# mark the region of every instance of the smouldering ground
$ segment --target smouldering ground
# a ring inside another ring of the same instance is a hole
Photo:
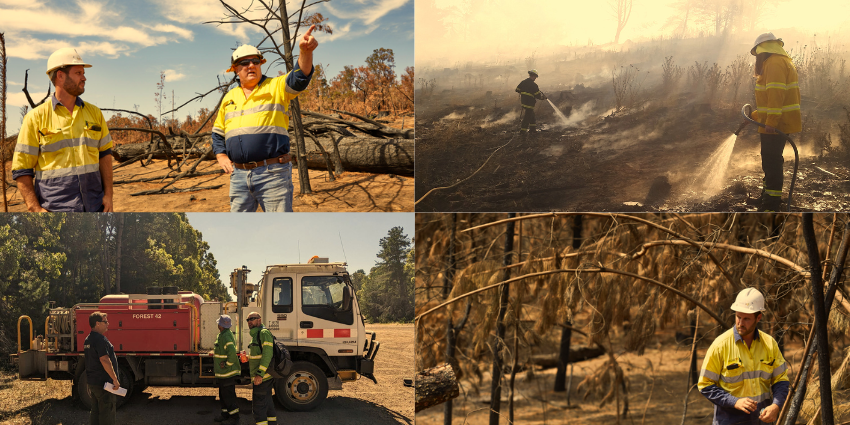
[[[759,196],[762,176],[759,135],[750,127],[736,141],[724,183],[717,194],[707,197],[694,191],[692,185],[697,180],[701,166],[732,132],[741,119],[733,110],[687,109],[685,98],[675,107],[649,105],[645,110],[602,117],[594,113],[572,127],[558,128],[548,102],[537,102],[538,119],[544,129],[535,138],[518,137],[519,117],[513,94],[485,96],[481,91],[459,89],[436,98],[417,97],[417,200],[434,187],[449,186],[469,176],[500,146],[511,142],[495,154],[480,172],[455,188],[436,191],[416,205],[418,211],[755,211],[757,207],[745,204],[748,196]],[[811,156],[809,146],[799,146],[802,154],[793,200],[794,211],[840,211],[850,209],[850,167],[837,161]],[[557,103],[563,111],[571,105],[574,111],[597,98],[604,98],[607,88],[575,92],[572,99]],[[785,152],[785,196],[786,202],[793,168],[793,153],[789,145]],[[516,113],[508,122],[488,126],[486,117]]]

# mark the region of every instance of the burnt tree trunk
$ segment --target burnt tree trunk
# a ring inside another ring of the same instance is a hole
[[[449,364],[445,363],[432,368],[419,372],[415,377],[415,412],[443,403],[455,398],[459,395],[459,386],[452,368]]]
[[[826,425],[834,425],[828,338],[827,328],[828,322],[828,314],[826,309],[823,289],[821,263],[814,229],[812,213],[803,213],[803,233],[807,247],[811,271],[810,275],[812,292],[814,303],[816,333],[818,356],[818,371],[819,369],[821,424]]]
[[[558,369],[555,376],[554,391],[559,392],[567,391],[566,384],[566,375],[567,367],[570,361],[569,356],[570,356],[571,322],[567,321],[566,326],[562,328],[562,332],[560,345]],[[580,247],[582,242],[582,215],[576,215],[573,220],[572,233],[572,248],[577,251]]]
[[[450,216],[451,227],[450,228],[446,270],[444,275],[443,296],[447,300],[452,288],[455,263],[454,256],[454,243],[456,227],[456,213],[452,213]],[[451,314],[447,314],[446,343],[446,360],[451,364],[456,364],[455,355],[455,348],[458,331],[454,327]],[[453,401],[450,399],[445,402],[444,409],[444,425],[451,425],[452,421],[452,417]]]
[[[489,425],[499,425],[500,409],[502,365],[499,353],[500,347],[504,342],[506,327],[504,319],[507,311],[510,284],[503,284],[500,289],[500,307],[497,320],[496,340],[492,343],[493,365],[491,379],[491,393]],[[511,259],[513,248],[513,244],[515,223],[511,220],[507,225],[504,253],[504,259],[505,273],[504,280],[510,280],[511,269],[506,266],[511,265]],[[516,213],[509,213],[507,217],[511,218],[515,217]]]
[[[558,358],[556,375],[555,376],[554,391],[559,392],[563,392],[567,390],[566,385],[566,375],[567,367],[570,362],[570,346],[572,329],[570,320],[565,322],[566,326],[562,327],[562,331],[559,354]]]
[[[811,344],[808,344],[804,357],[804,361],[797,379],[800,385],[792,387],[789,396],[792,400],[786,400],[786,404],[788,408],[785,424],[792,425],[796,423],[799,411],[802,406],[806,392],[808,374],[813,360],[814,347],[816,346],[817,336],[817,331],[814,330]],[[850,248],[850,223],[846,223],[844,230],[844,235],[836,257],[830,278],[824,301],[825,311],[830,311],[837,288],[837,284],[840,280],[842,275],[847,255]],[[813,326],[816,327],[818,322],[816,321]],[[783,419],[781,413],[779,419]]]

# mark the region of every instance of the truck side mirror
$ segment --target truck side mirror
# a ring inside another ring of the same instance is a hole
[[[343,311],[348,311],[351,309],[352,301],[352,291],[351,287],[347,286],[345,286],[343,291],[343,295],[342,308]]]

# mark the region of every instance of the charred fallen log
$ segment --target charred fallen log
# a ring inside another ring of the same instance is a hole
[[[429,407],[445,402],[451,399],[456,398],[459,394],[459,387],[453,370],[449,364],[445,363],[432,368],[422,371],[416,374],[415,381],[415,412],[418,412]]]
[[[336,144],[344,170],[377,173],[389,173],[403,175],[414,175],[414,140],[401,139],[353,138],[347,137]],[[118,163],[134,159],[146,158],[163,159],[174,158],[175,154],[184,155],[189,158],[196,158],[202,154],[204,160],[215,160],[215,156],[210,149],[211,139],[209,133],[205,135],[189,136],[178,135],[166,137],[168,142],[151,145],[150,143],[135,143],[118,145],[113,148],[112,155]],[[327,164],[324,157],[318,149],[310,149],[312,143],[307,143],[308,167],[318,169],[327,170]],[[331,153],[335,150],[333,141],[326,137],[316,137],[327,152]],[[295,144],[291,144],[294,159],[296,156]]]
[[[414,151],[414,141],[406,139],[377,139],[355,138],[345,138],[336,143],[343,168],[347,171],[355,171],[375,173],[384,173],[413,176],[415,158]],[[327,169],[326,161],[319,151],[314,153],[308,150],[308,168]],[[317,138],[319,142],[327,152],[334,152],[334,142],[327,138]]]
[[[601,347],[597,346],[578,346],[574,348],[571,348],[569,354],[569,363],[574,363],[591,359],[601,356],[606,352]],[[541,367],[543,370],[553,368],[558,366],[559,359],[557,354],[548,354],[546,355],[534,355],[531,359],[531,363]]]

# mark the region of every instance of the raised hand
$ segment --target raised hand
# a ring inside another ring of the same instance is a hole
[[[315,25],[311,25],[311,26],[307,31],[301,38],[299,42],[299,47],[301,51],[310,52],[316,49],[318,45],[318,41],[311,34],[314,29],[315,29]]]

